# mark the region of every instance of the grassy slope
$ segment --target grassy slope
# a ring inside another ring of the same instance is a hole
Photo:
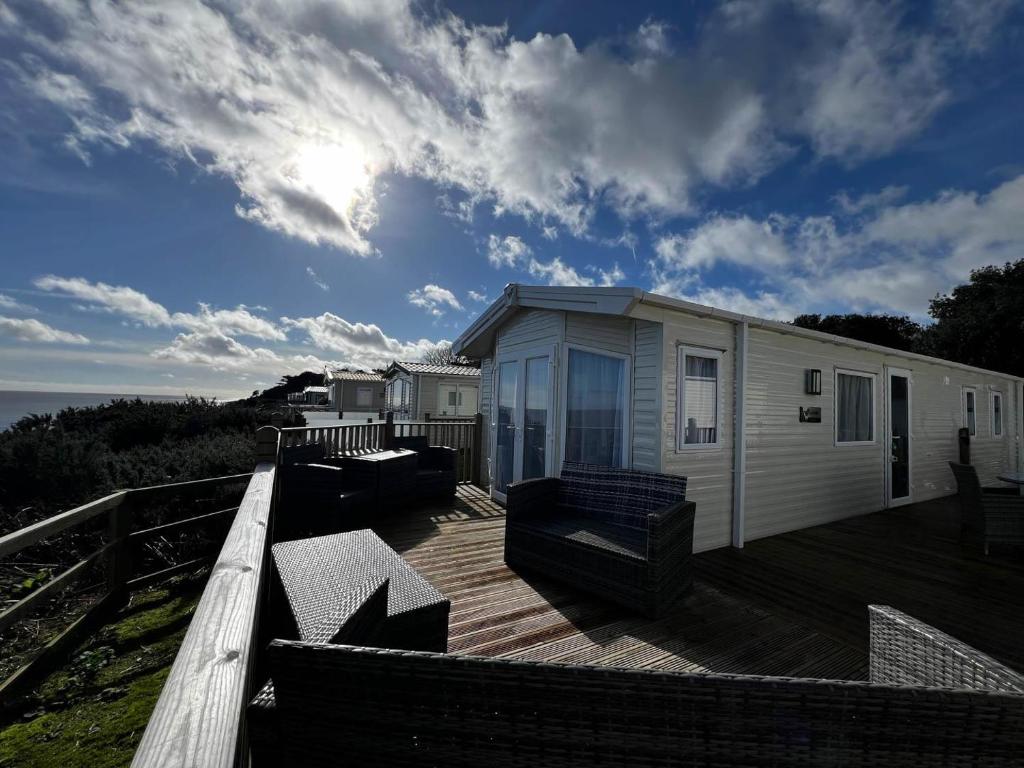
[[[78,649],[69,664],[50,675],[40,686],[24,717],[0,731],[0,766],[27,766],[96,767],[129,765],[199,598],[205,577],[139,593],[115,618]]]

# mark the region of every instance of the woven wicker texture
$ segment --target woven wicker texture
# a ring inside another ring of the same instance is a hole
[[[869,605],[871,645],[870,660],[870,681],[879,683],[928,687],[966,688],[1024,694],[1024,677],[999,662],[952,637],[891,607]]]
[[[949,462],[957,483],[962,517],[962,539],[965,545],[986,552],[990,544],[1024,545],[1024,499],[1015,488],[982,488],[976,470],[973,466]]]
[[[288,761],[303,766],[350,765],[399,766],[776,766],[1017,766],[1024,749],[1024,696],[1006,693],[876,685],[871,683],[693,674],[528,662],[274,641],[267,655],[275,680]]]
[[[577,464],[565,463],[562,479],[544,478],[515,483],[508,487],[505,544],[505,561],[511,567],[539,572],[657,618],[691,585],[690,565],[695,504],[683,501],[687,478]]]
[[[407,647],[445,651],[449,601],[369,529],[279,543],[272,547],[275,570],[294,615],[314,615],[317,609],[329,611],[331,605],[341,602],[354,584],[361,584],[375,578],[389,578],[387,594],[387,619],[382,635],[392,647]]]
[[[393,442],[394,447],[415,451],[418,457],[418,463],[415,482],[416,492],[419,497],[434,497],[454,495],[457,487],[457,453],[455,449],[442,446],[430,446],[426,436],[410,436],[406,437],[394,437]]]
[[[297,619],[301,639],[316,643],[331,642],[370,645],[377,639],[386,617],[386,604],[389,580],[385,577],[376,577],[351,587],[338,596],[327,590],[323,599],[294,607],[302,614]],[[269,679],[247,706],[247,718],[253,762],[256,767],[281,765],[284,758],[281,750],[282,736],[278,715],[273,682]]]

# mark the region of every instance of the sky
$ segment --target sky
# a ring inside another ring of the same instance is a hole
[[[509,283],[630,286],[758,316],[786,320],[805,312],[896,312],[926,321],[929,299],[967,280],[972,269],[1024,257],[1024,7],[1009,0],[938,0],[929,3],[811,0],[639,3],[250,0],[239,2],[80,3],[69,0],[0,1],[0,388],[240,396],[275,383],[281,375],[330,365],[366,368],[418,357],[437,343],[455,338]]]

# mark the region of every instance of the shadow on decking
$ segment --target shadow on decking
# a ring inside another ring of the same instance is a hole
[[[695,588],[665,617],[655,621],[536,575],[511,571],[503,562],[504,510],[477,488],[464,484],[451,504],[408,511],[381,523],[377,532],[452,601],[449,652],[551,661],[667,669],[863,680],[867,671],[868,603],[891,604],[1022,670],[1024,665],[1024,570],[1010,553],[981,560],[964,556],[958,541],[959,511],[951,500],[944,499],[757,540],[742,549],[724,548],[694,556]]]

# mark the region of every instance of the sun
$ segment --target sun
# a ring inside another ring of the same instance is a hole
[[[289,174],[297,184],[301,185],[340,214],[349,214],[371,193],[374,177],[369,160],[363,148],[354,143],[338,144],[306,144],[298,151],[294,164],[294,173]]]

